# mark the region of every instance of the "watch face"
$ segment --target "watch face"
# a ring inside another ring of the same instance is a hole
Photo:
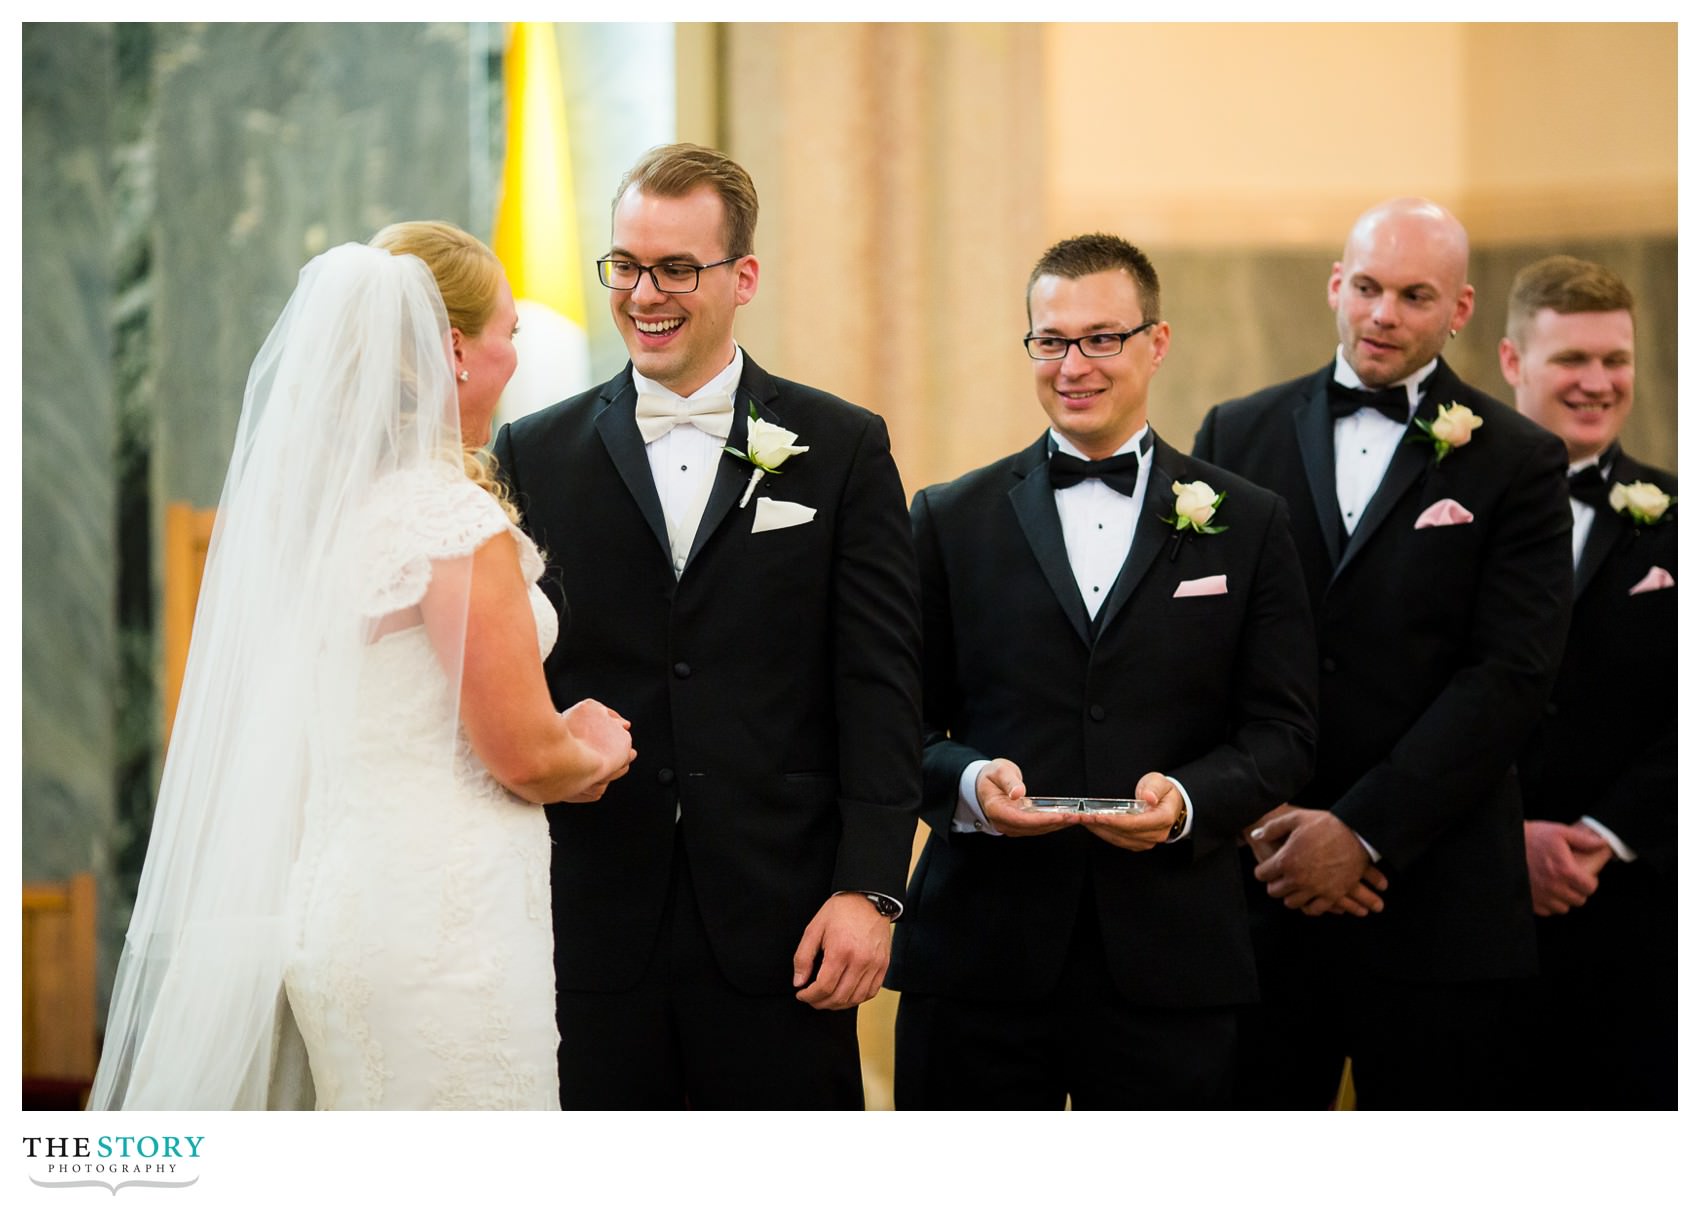
[[[882,894],[868,893],[867,897],[875,906],[878,912],[885,917],[893,917],[899,912],[899,904],[891,898]]]

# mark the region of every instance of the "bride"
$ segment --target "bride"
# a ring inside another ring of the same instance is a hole
[[[384,229],[369,246],[343,245],[312,260],[252,368],[205,572],[186,674],[141,882],[117,977],[91,1109],[554,1107],[558,1104],[547,826],[539,803],[595,800],[633,759],[627,721],[593,700],[556,713],[540,665],[555,639],[555,616],[535,584],[544,564],[474,451],[486,443],[497,398],[514,369],[514,303],[499,264],[484,244],[449,224],[407,223]]]

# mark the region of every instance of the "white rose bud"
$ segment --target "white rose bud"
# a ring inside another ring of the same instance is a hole
[[[748,454],[751,462],[768,471],[777,470],[790,456],[808,451],[809,447],[792,445],[798,434],[782,427],[760,419],[750,419],[748,426]]]
[[[1638,481],[1627,485],[1615,483],[1610,490],[1609,503],[1614,510],[1620,512],[1627,511],[1649,523],[1658,521],[1668,509],[1671,498],[1655,485],[1644,481]]]
[[[1483,419],[1475,415],[1468,407],[1454,403],[1440,408],[1432,427],[1432,436],[1454,448],[1469,444],[1474,430],[1483,424]]]
[[[1185,483],[1177,481],[1172,487],[1177,497],[1176,508],[1177,517],[1189,521],[1194,529],[1201,529],[1208,524],[1215,512],[1216,491],[1204,481]]]

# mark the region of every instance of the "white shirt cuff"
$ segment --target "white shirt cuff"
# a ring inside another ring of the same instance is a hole
[[[1594,818],[1586,815],[1580,817],[1579,823],[1591,829],[1606,841],[1618,859],[1625,862],[1634,862],[1638,856],[1635,851],[1626,845],[1618,835]]]
[[[1187,809],[1186,821],[1180,834],[1174,838],[1169,840],[1178,842],[1187,838],[1193,830],[1196,820],[1196,811],[1189,794],[1184,786],[1180,781],[1170,777],[1170,782],[1180,791]]]
[[[979,803],[976,791],[976,783],[981,772],[990,764],[990,760],[983,759],[968,763],[959,780],[959,795],[951,826],[953,832],[974,832],[1003,836],[986,818]]]
[[[1361,835],[1354,830],[1354,835],[1363,847],[1369,856],[1372,862],[1379,863],[1382,861],[1381,856],[1377,850]]]

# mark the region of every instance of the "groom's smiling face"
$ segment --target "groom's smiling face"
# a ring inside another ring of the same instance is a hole
[[[611,255],[648,265],[679,263],[702,266],[695,291],[677,294],[659,291],[650,273],[642,273],[634,289],[609,291],[612,316],[638,372],[678,394],[687,397],[731,363],[734,353],[733,322],[735,310],[755,296],[759,267],[753,255],[724,265],[712,265],[727,256],[725,205],[713,187],[705,184],[680,197],[656,196],[631,186],[614,209]]]

